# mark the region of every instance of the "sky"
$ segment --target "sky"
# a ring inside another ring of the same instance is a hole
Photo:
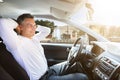
[[[92,7],[94,8],[93,20],[102,24],[109,25],[120,25],[120,0],[88,0],[92,3]]]

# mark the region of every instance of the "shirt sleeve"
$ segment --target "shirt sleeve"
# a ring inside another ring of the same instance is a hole
[[[18,25],[15,21],[9,18],[1,18],[0,21],[0,36],[3,40],[4,44],[5,44],[7,49],[9,50],[7,51],[15,50],[17,48],[18,42],[18,36],[16,32],[14,31],[14,27],[15,29]]]
[[[50,29],[50,28],[38,25],[37,29],[35,30],[39,33],[35,34],[34,38],[38,40],[39,41],[44,39],[49,35],[51,30]]]

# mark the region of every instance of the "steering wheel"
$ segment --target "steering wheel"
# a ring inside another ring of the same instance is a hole
[[[69,66],[76,62],[78,58],[79,58],[81,53],[84,46],[83,45],[83,37],[81,37],[77,39],[73,45],[69,53],[67,61],[68,61]],[[79,42],[81,43],[78,43]]]
[[[83,48],[83,40],[82,42],[83,38],[84,37],[81,37],[77,39],[71,48],[71,49],[68,56],[67,61],[67,62],[64,66],[62,71],[61,72],[62,75],[67,73],[68,72],[70,67],[76,62],[77,62],[77,58],[78,60],[80,56]],[[78,43],[79,42],[81,43]]]
[[[71,48],[71,49],[68,56],[67,61],[67,63],[64,67],[62,71],[62,74],[64,74],[68,71],[69,67],[73,65],[74,63],[79,61],[80,58],[81,60],[82,54],[83,53],[85,52],[85,45],[88,45],[89,44],[89,40],[87,35],[84,35],[82,36],[75,41],[75,42]]]

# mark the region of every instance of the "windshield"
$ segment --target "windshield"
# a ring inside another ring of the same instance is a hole
[[[120,1],[118,0],[88,0],[88,1],[76,14],[72,16],[71,20],[76,22],[78,24],[84,25],[90,28],[100,34],[106,38],[111,41],[118,42],[120,42],[120,21],[119,23],[120,19],[120,12],[119,7],[120,7],[119,3]]]
[[[99,33],[103,36],[107,38],[108,40],[116,42],[120,42],[120,32],[119,34],[120,30],[120,8],[119,10],[120,4],[119,6],[120,1],[118,0],[91,0],[90,5],[92,5],[88,7],[91,7],[88,9],[91,9],[92,15],[90,15],[91,20],[89,21],[91,24],[89,27],[95,31]]]

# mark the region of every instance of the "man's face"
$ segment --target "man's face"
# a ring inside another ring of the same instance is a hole
[[[19,28],[20,26],[20,31],[21,35],[28,38],[32,38],[34,36],[36,28],[36,25],[34,19],[30,18],[26,18],[20,25]]]

